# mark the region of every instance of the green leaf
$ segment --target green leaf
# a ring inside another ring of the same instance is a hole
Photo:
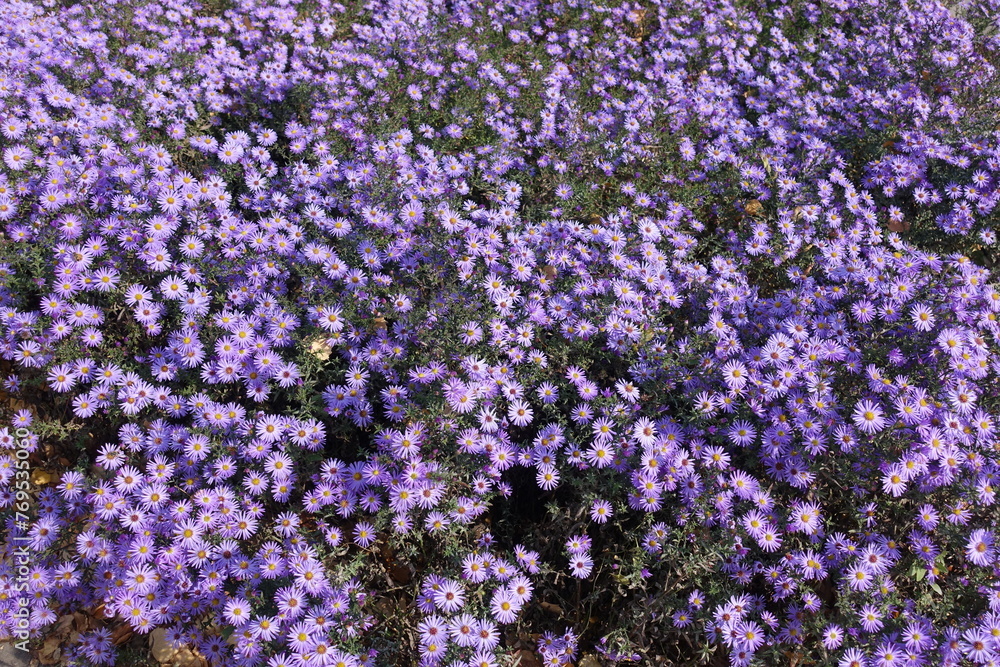
[[[915,572],[915,577],[917,581],[921,581],[926,575],[926,569],[920,568]],[[932,584],[932,586],[936,586],[936,584]]]
[[[935,583],[930,583],[930,587],[933,591],[939,595],[943,595],[943,592],[939,585]]]

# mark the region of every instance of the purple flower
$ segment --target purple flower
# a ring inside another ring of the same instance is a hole
[[[838,663],[838,667],[868,667],[869,662],[864,652],[856,648],[849,648],[844,653]]]
[[[835,624],[829,624],[822,633],[823,646],[829,650],[834,650],[840,647],[844,638],[844,634],[842,628]]]
[[[251,614],[249,605],[246,600],[235,598],[226,603],[224,610],[224,616],[227,622],[237,627],[241,627],[251,620]]]
[[[602,499],[598,499],[593,502],[590,515],[592,520],[596,523],[602,524],[607,522],[608,519],[614,515],[613,508],[610,502]]]
[[[592,571],[594,563],[592,558],[586,553],[570,556],[570,569],[573,576],[577,578],[584,579],[588,577]]]
[[[433,594],[433,599],[434,603],[438,608],[447,613],[452,613],[457,611],[463,607],[465,603],[465,598],[462,586],[457,582],[450,580],[444,580]]]
[[[872,633],[879,631],[883,627],[882,616],[877,607],[870,605],[865,605],[859,611],[858,615],[861,625],[865,632]]]
[[[568,539],[566,543],[566,548],[571,555],[581,554],[589,551],[592,543],[589,537],[585,535],[576,535]]]
[[[862,431],[869,434],[876,433],[884,428],[887,424],[882,408],[876,402],[866,399],[858,403],[853,414],[853,420],[856,426]]]
[[[375,542],[377,535],[373,526],[367,522],[360,522],[355,525],[353,532],[355,543],[362,548],[367,548]]]
[[[978,566],[988,567],[995,560],[994,545],[994,537],[991,531],[983,529],[977,529],[972,532],[968,540],[966,547],[965,554],[969,561]]]
[[[560,479],[560,475],[557,468],[548,466],[544,466],[539,468],[536,474],[536,480],[540,488],[547,491],[553,489],[559,485]]]

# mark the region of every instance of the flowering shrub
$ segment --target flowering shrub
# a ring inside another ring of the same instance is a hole
[[[41,641],[62,615],[85,610],[100,621],[62,653],[67,664],[115,664],[118,627],[143,635],[158,629],[219,665],[512,665],[529,639],[545,665],[568,664],[586,650],[611,661],[697,661],[713,653],[734,666],[792,661],[851,666],[994,664],[1000,654],[998,355],[1000,287],[991,280],[1000,179],[997,8],[991,1],[893,6],[874,0],[747,2],[397,2],[126,0],[70,5],[5,1],[0,82],[0,261],[0,316],[6,392],[20,400],[0,436],[0,502],[7,525],[0,634]],[[50,484],[28,470],[54,471]]]

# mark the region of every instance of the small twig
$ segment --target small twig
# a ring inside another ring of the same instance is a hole
[[[582,583],[580,579],[577,579],[576,586],[575,613],[575,618],[574,625],[578,627],[580,623],[581,599],[581,595]]]

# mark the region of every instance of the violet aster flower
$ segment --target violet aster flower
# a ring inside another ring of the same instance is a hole
[[[454,612],[463,607],[465,603],[465,596],[461,585],[454,581],[446,580],[440,584],[440,589],[433,593],[434,603],[443,611],[449,613]]]
[[[866,605],[859,610],[858,616],[861,622],[862,627],[865,632],[871,633],[876,632],[883,627],[882,616],[876,607],[872,605]]]
[[[614,514],[611,503],[606,500],[598,499],[593,502],[591,509],[591,519],[596,523],[602,524],[607,522]]]
[[[884,413],[880,406],[876,402],[869,400],[862,400],[856,407],[853,416],[853,420],[859,429],[866,433],[873,434],[883,429],[886,425],[887,421],[884,417]]]
[[[583,579],[588,577],[592,571],[593,567],[593,561],[589,554],[584,553],[570,557],[570,569],[573,576],[577,578]]]
[[[830,650],[834,650],[840,647],[844,639],[844,634],[842,628],[835,624],[831,624],[826,627],[822,634],[824,647]]]
[[[11,367],[4,388],[25,402],[47,389],[52,407],[0,430],[3,452],[78,446],[52,440],[94,432],[95,472],[59,472],[60,485],[31,496],[39,517],[29,539],[44,551],[31,571],[33,634],[84,600],[98,599],[142,634],[158,626],[215,662],[370,664],[393,662],[494,664],[500,634],[551,576],[551,550],[509,545],[510,530],[485,532],[486,518],[530,536],[538,525],[518,499],[521,474],[535,474],[546,504],[546,531],[588,515],[600,526],[600,552],[568,532],[574,574],[602,572],[592,593],[612,596],[606,631],[646,603],[635,590],[599,591],[626,567],[655,583],[657,557],[714,549],[724,556],[704,576],[748,595],[693,603],[673,616],[694,641],[725,644],[732,665],[774,661],[787,648],[823,641],[832,665],[986,661],[997,603],[988,570],[995,561],[995,360],[1000,291],[981,263],[994,240],[999,158],[983,132],[997,79],[980,1],[957,15],[932,2],[887,14],[848,0],[794,16],[780,8],[758,22],[746,7],[694,5],[664,17],[629,6],[562,8],[553,19],[531,3],[417,5],[379,0],[361,12],[334,2],[313,13],[255,8],[209,16],[182,0],[160,8],[137,3],[124,26],[113,3],[92,8],[13,6],[3,31],[10,56],[0,74],[0,350]],[[381,647],[377,577],[334,585],[326,570],[343,557],[401,580],[414,539],[426,542],[414,615],[400,622],[423,628],[406,656],[346,653],[359,642]],[[569,632],[540,634],[537,656],[553,665],[575,661],[580,641]],[[837,616],[805,583],[810,580],[873,608],[877,619]],[[112,665],[115,649],[105,632],[85,632],[68,657]],[[0,454],[0,508],[18,508],[20,460]],[[278,605],[274,616],[228,618],[261,595]],[[957,614],[934,588],[959,587],[973,614]],[[843,643],[817,633],[813,614],[828,614]],[[462,603],[438,598],[458,578]],[[228,643],[212,628],[240,624]],[[393,527],[383,549],[371,549],[386,525]],[[865,634],[868,653],[845,646]],[[60,410],[72,424],[50,425]]]
[[[970,535],[965,552],[966,557],[974,564],[980,566],[988,566],[995,560],[994,545],[994,537],[991,531],[981,529],[977,529]]]

